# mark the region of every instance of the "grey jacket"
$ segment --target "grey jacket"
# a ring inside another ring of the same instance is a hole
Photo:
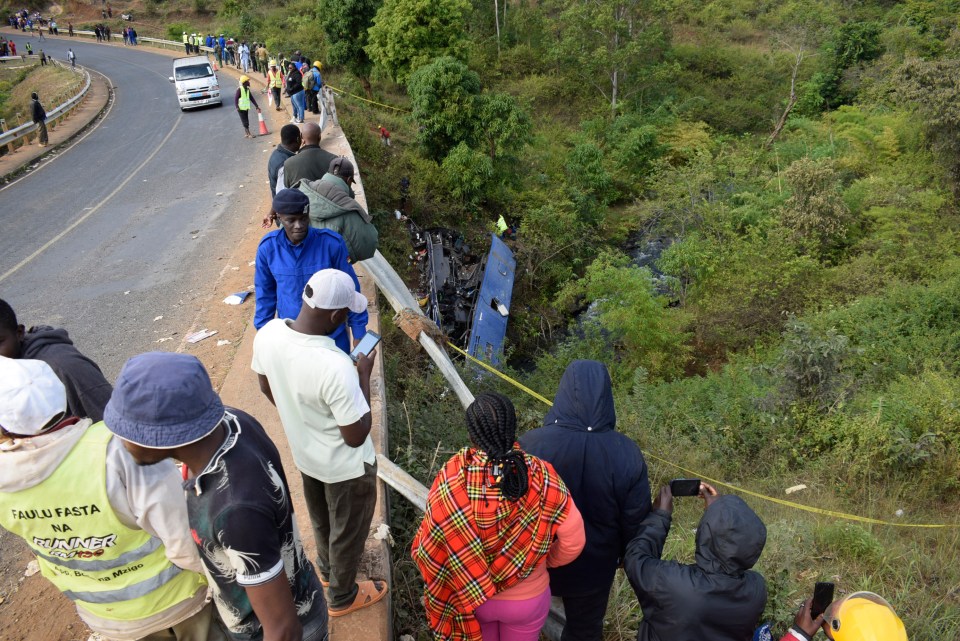
[[[378,231],[372,223],[372,218],[354,198],[351,189],[344,180],[327,172],[320,180],[300,182],[299,189],[308,196],[310,203],[310,218],[312,227],[332,230],[343,236],[348,248],[351,261],[355,262],[368,259],[374,255],[378,244]]]

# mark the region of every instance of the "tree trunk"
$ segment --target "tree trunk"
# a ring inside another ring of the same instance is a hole
[[[498,60],[501,52],[500,35],[500,24],[499,9],[498,0],[494,0],[494,13],[496,29],[497,44]],[[506,5],[507,0],[505,0]]]
[[[360,78],[365,93],[368,100],[372,100],[373,98],[372,89],[369,78],[365,76]]]
[[[804,58],[804,52],[802,44],[796,54],[795,63],[792,73],[789,99],[787,104],[771,135],[765,144],[765,148],[769,148],[780,134],[785,125],[788,117],[797,102],[796,87],[796,81],[800,66]]]

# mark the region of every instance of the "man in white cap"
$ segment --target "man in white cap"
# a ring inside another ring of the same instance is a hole
[[[207,598],[207,585],[198,553],[190,537],[179,474],[171,461],[152,467],[139,467],[103,424],[68,415],[66,389],[49,365],[37,360],[0,358],[0,427],[6,440],[0,448],[0,525],[24,539],[36,555],[43,576],[74,601],[81,619],[92,629],[107,639],[120,641],[145,640],[211,641],[223,639]]]
[[[315,273],[303,289],[301,310],[295,320],[274,318],[259,330],[254,341],[252,368],[258,375],[261,391],[276,406],[303,482],[305,499],[310,515],[316,541],[321,582],[330,587],[329,606],[330,616],[341,616],[380,601],[388,591],[385,582],[375,581],[356,582],[357,571],[371,523],[376,501],[376,455],[371,439],[370,378],[376,354],[358,354],[355,361],[337,346],[331,335],[346,321],[348,314],[366,310],[368,300],[356,290],[352,277],[337,269],[325,269]]]

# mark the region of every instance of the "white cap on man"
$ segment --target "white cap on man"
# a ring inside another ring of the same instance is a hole
[[[0,357],[0,427],[12,434],[20,436],[35,436],[42,433],[46,428],[53,427],[53,420],[64,415],[67,409],[66,389],[51,367],[46,362],[30,359],[13,359]]]
[[[315,273],[309,280],[303,291],[302,299],[312,308],[317,309],[334,310],[346,308],[355,313],[361,313],[367,309],[368,303],[366,297],[356,291],[356,287],[352,278],[345,272],[335,269],[325,269]]]

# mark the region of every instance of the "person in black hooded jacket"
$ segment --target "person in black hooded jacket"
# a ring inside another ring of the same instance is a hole
[[[637,637],[638,641],[750,641],[765,606],[767,594],[764,577],[751,569],[760,557],[766,541],[766,529],[762,521],[742,499],[734,495],[720,496],[712,486],[701,482],[701,491],[706,507],[696,531],[695,564],[688,565],[660,559],[672,520],[673,500],[669,485],[662,488],[651,512],[643,522],[637,535],[628,546],[623,567],[638,598],[643,614]]]
[[[66,330],[45,326],[32,327],[27,332],[22,324],[18,324],[16,315],[8,303],[0,299],[0,356],[11,358],[37,359],[47,363],[65,386],[67,393],[68,415],[89,418],[96,422],[102,420],[104,409],[112,393],[112,387],[96,363],[84,355],[73,345]]]
[[[598,361],[576,360],[567,367],[543,427],[529,431],[519,439],[522,449],[551,463],[564,481],[581,511],[585,525],[586,543],[580,556],[568,565],[550,569],[551,594],[562,598],[567,620],[560,641],[600,641],[603,631],[603,620],[613,579],[627,545],[650,510],[651,503],[647,469],[642,453],[634,441],[616,431],[616,418],[610,376],[605,366]]]

